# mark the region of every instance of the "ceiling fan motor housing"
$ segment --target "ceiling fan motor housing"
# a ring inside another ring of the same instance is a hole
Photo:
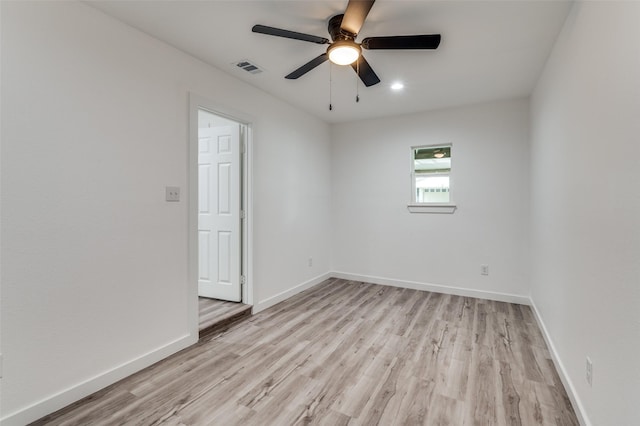
[[[342,19],[343,21],[344,14],[334,15],[329,21],[328,26],[328,31],[331,37],[334,42],[342,40],[349,40],[353,41],[357,34],[352,34],[346,31],[341,29]]]

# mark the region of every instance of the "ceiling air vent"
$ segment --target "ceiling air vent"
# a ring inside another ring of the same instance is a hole
[[[252,74],[257,74],[263,72],[263,70],[257,65],[248,60],[244,59],[246,60],[242,60],[235,63],[236,66]]]

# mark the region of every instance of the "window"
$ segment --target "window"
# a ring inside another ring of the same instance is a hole
[[[455,208],[451,203],[450,177],[451,171],[451,144],[446,145],[441,145],[412,147],[411,167],[412,187],[412,199],[408,209],[413,212],[441,212],[452,213]],[[420,209],[423,207],[445,207],[447,208],[434,210],[426,209]]]

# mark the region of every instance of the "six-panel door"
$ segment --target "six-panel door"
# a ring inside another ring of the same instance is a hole
[[[199,265],[198,290],[199,296],[239,302],[241,298],[240,269],[240,125],[199,129],[198,188],[198,237]]]

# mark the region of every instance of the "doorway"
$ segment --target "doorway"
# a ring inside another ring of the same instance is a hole
[[[190,288],[195,301],[190,303],[190,328],[194,331],[194,311],[200,337],[211,332],[212,326],[227,325],[235,319],[250,315],[252,294],[249,290],[250,261],[248,248],[251,239],[248,215],[250,209],[249,164],[250,125],[246,120],[225,112],[205,100],[191,95],[190,144],[189,166],[190,174],[189,234],[190,238],[189,247]]]

